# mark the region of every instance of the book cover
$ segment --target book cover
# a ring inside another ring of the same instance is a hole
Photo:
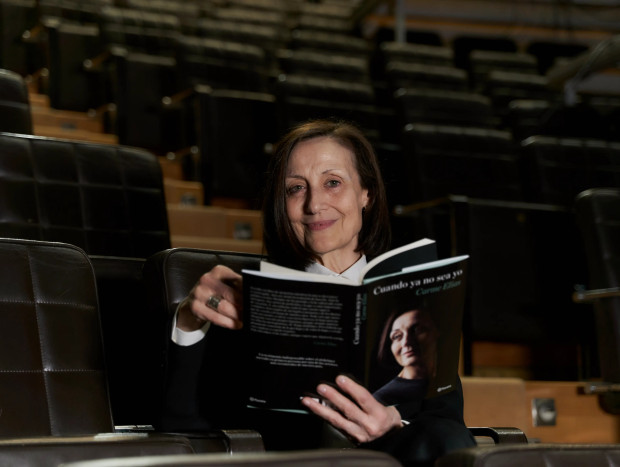
[[[436,260],[436,245],[430,240],[424,239],[381,256],[367,264],[360,284],[339,277],[318,275],[267,264],[258,271],[244,271],[244,329],[247,334],[249,382],[247,404],[251,407],[304,412],[300,398],[313,392],[319,382],[332,382],[338,374],[345,373],[352,376],[367,387],[382,402],[390,406],[451,391],[457,378],[467,256]]]

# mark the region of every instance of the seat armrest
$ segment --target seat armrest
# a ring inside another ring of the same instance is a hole
[[[510,427],[468,427],[474,437],[487,437],[492,438],[495,444],[510,444],[527,443],[528,441],[524,432],[518,428]]]
[[[215,429],[206,431],[188,432],[163,432],[155,431],[153,426],[149,425],[126,425],[114,427],[116,433],[126,434],[130,433],[137,434],[144,433],[142,434],[155,433],[161,436],[179,436],[188,439],[196,452],[219,452],[224,451],[233,454],[243,452],[263,452],[265,449],[262,437],[257,431],[249,429]]]
[[[172,436],[179,436],[188,439],[196,453],[203,452],[226,452],[232,455],[245,452],[264,452],[265,449],[262,437],[258,432],[250,429],[212,429],[214,430],[191,432],[165,432],[160,434]]]
[[[610,288],[598,289],[587,290],[583,290],[575,291],[572,296],[573,301],[577,303],[586,303],[605,298],[620,297],[620,287],[614,287]]]

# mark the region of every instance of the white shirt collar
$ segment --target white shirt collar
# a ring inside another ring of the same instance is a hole
[[[366,266],[367,262],[365,255],[361,255],[363,256],[355,263],[341,274],[336,273],[332,271],[326,267],[316,262],[311,264],[306,268],[306,272],[311,272],[311,273],[327,275],[338,276],[343,277],[350,280],[354,282],[359,282],[361,275],[362,269]]]

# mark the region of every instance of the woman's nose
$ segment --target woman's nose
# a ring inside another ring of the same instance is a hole
[[[418,342],[415,332],[407,332],[404,337],[405,345],[412,348],[417,348],[419,343]]]
[[[319,212],[323,209],[324,205],[324,197],[320,190],[316,190],[311,188],[307,190],[307,195],[305,207],[308,213],[315,214]]]

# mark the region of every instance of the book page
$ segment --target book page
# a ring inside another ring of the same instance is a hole
[[[437,253],[435,241],[425,238],[389,251],[371,260],[362,271],[362,278],[368,279],[389,274],[396,273],[407,267],[432,261],[437,259]]]
[[[361,362],[361,356],[353,357],[355,345],[359,346],[362,332],[361,305],[356,303],[356,287],[289,280],[284,281],[254,274],[246,274],[244,278],[244,309],[252,310],[245,319],[244,330],[247,334],[248,349],[252,352],[248,363],[252,376],[247,405],[254,407],[276,408],[280,410],[305,410],[300,402],[300,397],[315,390],[321,380],[335,377],[339,369],[350,367],[350,362]]]
[[[244,270],[242,272],[257,275],[278,279],[287,280],[298,280],[315,282],[319,282],[354,285],[350,280],[340,276],[334,276],[314,273],[288,268],[271,263],[267,261],[261,261],[259,271],[253,270]]]

